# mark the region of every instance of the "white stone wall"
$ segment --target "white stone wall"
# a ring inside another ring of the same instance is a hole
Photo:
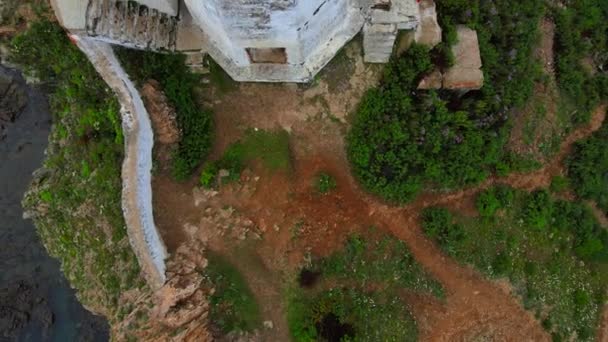
[[[369,9],[369,0],[261,0],[257,1],[243,0],[185,0],[186,6],[202,30],[210,46],[207,51],[237,80],[250,81],[308,81],[327,63],[344,44],[360,31],[364,21],[364,12]],[[285,48],[287,57],[287,65],[251,63],[246,48]]]
[[[146,278],[148,284],[154,289],[160,288],[166,280],[165,276],[167,252],[165,246],[154,222],[153,212],[151,179],[152,159],[152,151],[154,142],[151,122],[140,95],[120,64],[109,44],[85,37],[73,35],[72,38],[77,42],[78,46],[87,56],[97,71],[115,93],[121,106],[122,126],[125,143],[125,155],[122,167],[122,209],[131,245]]]
[[[57,18],[62,26],[67,29],[76,31],[85,29],[86,21],[86,13],[88,1],[84,0],[51,0],[50,3],[55,12]]]

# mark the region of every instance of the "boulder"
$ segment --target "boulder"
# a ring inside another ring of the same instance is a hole
[[[425,45],[431,48],[442,42],[442,30],[438,23],[437,18],[436,6],[434,0],[422,0],[419,2],[420,14],[420,23],[415,32],[415,41],[419,44]]]

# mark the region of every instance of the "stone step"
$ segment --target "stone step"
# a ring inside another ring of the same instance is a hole
[[[176,43],[176,36],[177,18],[147,7],[134,1],[98,0],[89,0],[86,21],[87,35],[103,40],[142,49],[161,50],[173,50]]]

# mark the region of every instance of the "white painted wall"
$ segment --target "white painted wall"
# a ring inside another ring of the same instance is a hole
[[[154,289],[161,287],[166,279],[165,273],[166,269],[165,261],[167,254],[165,246],[154,222],[152,200],[151,174],[152,164],[153,133],[150,120],[140,95],[120,64],[114,53],[110,44],[89,38],[72,35],[78,46],[87,56],[97,71],[115,93],[121,106],[122,127],[125,140],[125,155],[122,167],[122,208],[130,242],[149,285]]]
[[[63,27],[69,30],[84,30],[86,25],[86,13],[88,1],[82,0],[51,0],[51,5],[55,12],[56,16]]]
[[[359,0],[260,0],[255,2],[248,0],[185,0],[188,8],[206,34],[218,45],[218,49],[222,51],[239,66],[245,66],[251,64],[245,50],[247,47],[262,48],[282,47],[286,49],[288,57],[288,64],[299,64],[304,63],[306,59],[316,48],[332,38],[332,33],[338,28],[344,25],[348,19],[347,12],[359,6]]]

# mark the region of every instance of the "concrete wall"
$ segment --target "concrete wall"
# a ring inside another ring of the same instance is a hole
[[[69,30],[84,30],[86,25],[86,12],[88,4],[88,1],[84,0],[51,0],[51,5],[55,12],[60,24],[65,28]]]
[[[200,27],[209,44],[208,53],[237,80],[248,81],[287,81],[306,82],[331,59],[340,48],[360,31],[364,23],[365,11],[369,9],[369,0],[230,0],[185,0],[185,4],[195,21]],[[246,51],[247,48],[284,48],[287,56],[287,64],[260,64],[252,63]]]
[[[78,46],[87,56],[97,71],[115,93],[121,106],[122,126],[125,143],[125,155],[122,167],[122,209],[131,245],[149,285],[154,289],[160,288],[166,280],[165,272],[166,268],[165,261],[167,254],[163,241],[155,226],[153,214],[151,180],[153,137],[153,133],[150,120],[140,95],[115,56],[111,46],[107,43],[89,38],[72,35]]]

